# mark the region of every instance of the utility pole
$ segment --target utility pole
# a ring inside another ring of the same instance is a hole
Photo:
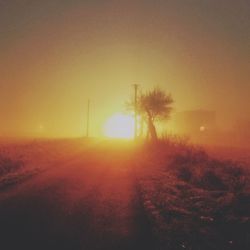
[[[89,137],[89,123],[90,109],[90,101],[88,98],[87,105],[87,120],[86,133],[86,137]]]
[[[136,141],[137,137],[137,128],[138,126],[137,127],[138,118],[137,120],[138,114],[138,109],[137,98],[138,86],[140,85],[136,84],[133,84],[134,88],[134,138]]]

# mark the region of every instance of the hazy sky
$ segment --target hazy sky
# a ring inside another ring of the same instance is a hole
[[[91,98],[91,110],[92,134],[97,135],[103,123],[112,113],[122,111],[125,102],[132,93],[131,83],[139,83],[143,90],[155,85],[159,86],[172,93],[175,100],[175,111],[189,110],[198,108],[216,110],[220,124],[226,127],[231,126],[234,120],[250,118],[250,7],[249,0],[126,0],[122,1],[80,0],[0,0],[0,134],[7,135],[25,134],[65,136],[77,136],[84,133],[87,99]]]

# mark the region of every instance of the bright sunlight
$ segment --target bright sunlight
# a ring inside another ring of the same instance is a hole
[[[115,114],[109,118],[106,122],[104,126],[104,135],[111,138],[115,138],[132,139],[134,135],[134,119],[132,116],[123,114]]]

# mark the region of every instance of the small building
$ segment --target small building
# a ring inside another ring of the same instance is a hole
[[[217,126],[216,117],[216,113],[215,111],[205,110],[191,110],[189,111],[184,111],[176,113],[173,117],[174,127],[175,125],[175,130],[180,133],[189,134],[196,134],[202,132],[208,131],[212,131],[216,130]]]

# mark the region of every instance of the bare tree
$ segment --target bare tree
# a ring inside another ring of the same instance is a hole
[[[173,100],[171,94],[167,94],[159,88],[156,87],[152,90],[144,93],[140,93],[138,97],[137,104],[137,111],[140,117],[140,137],[142,137],[144,124],[147,124],[148,131],[147,133],[147,137],[150,136],[153,141],[157,141],[158,138],[156,128],[154,123],[159,120],[169,119],[172,109]],[[126,103],[126,108],[129,112],[134,111],[135,105],[133,98]]]
[[[168,119],[170,116],[170,112],[171,114],[173,101],[171,94],[167,94],[162,90],[159,88],[154,88],[154,89],[143,94],[139,97],[139,110],[142,115],[146,115],[147,117],[148,133],[153,141],[156,141],[158,137],[157,138],[157,133],[155,125],[155,120]]]

